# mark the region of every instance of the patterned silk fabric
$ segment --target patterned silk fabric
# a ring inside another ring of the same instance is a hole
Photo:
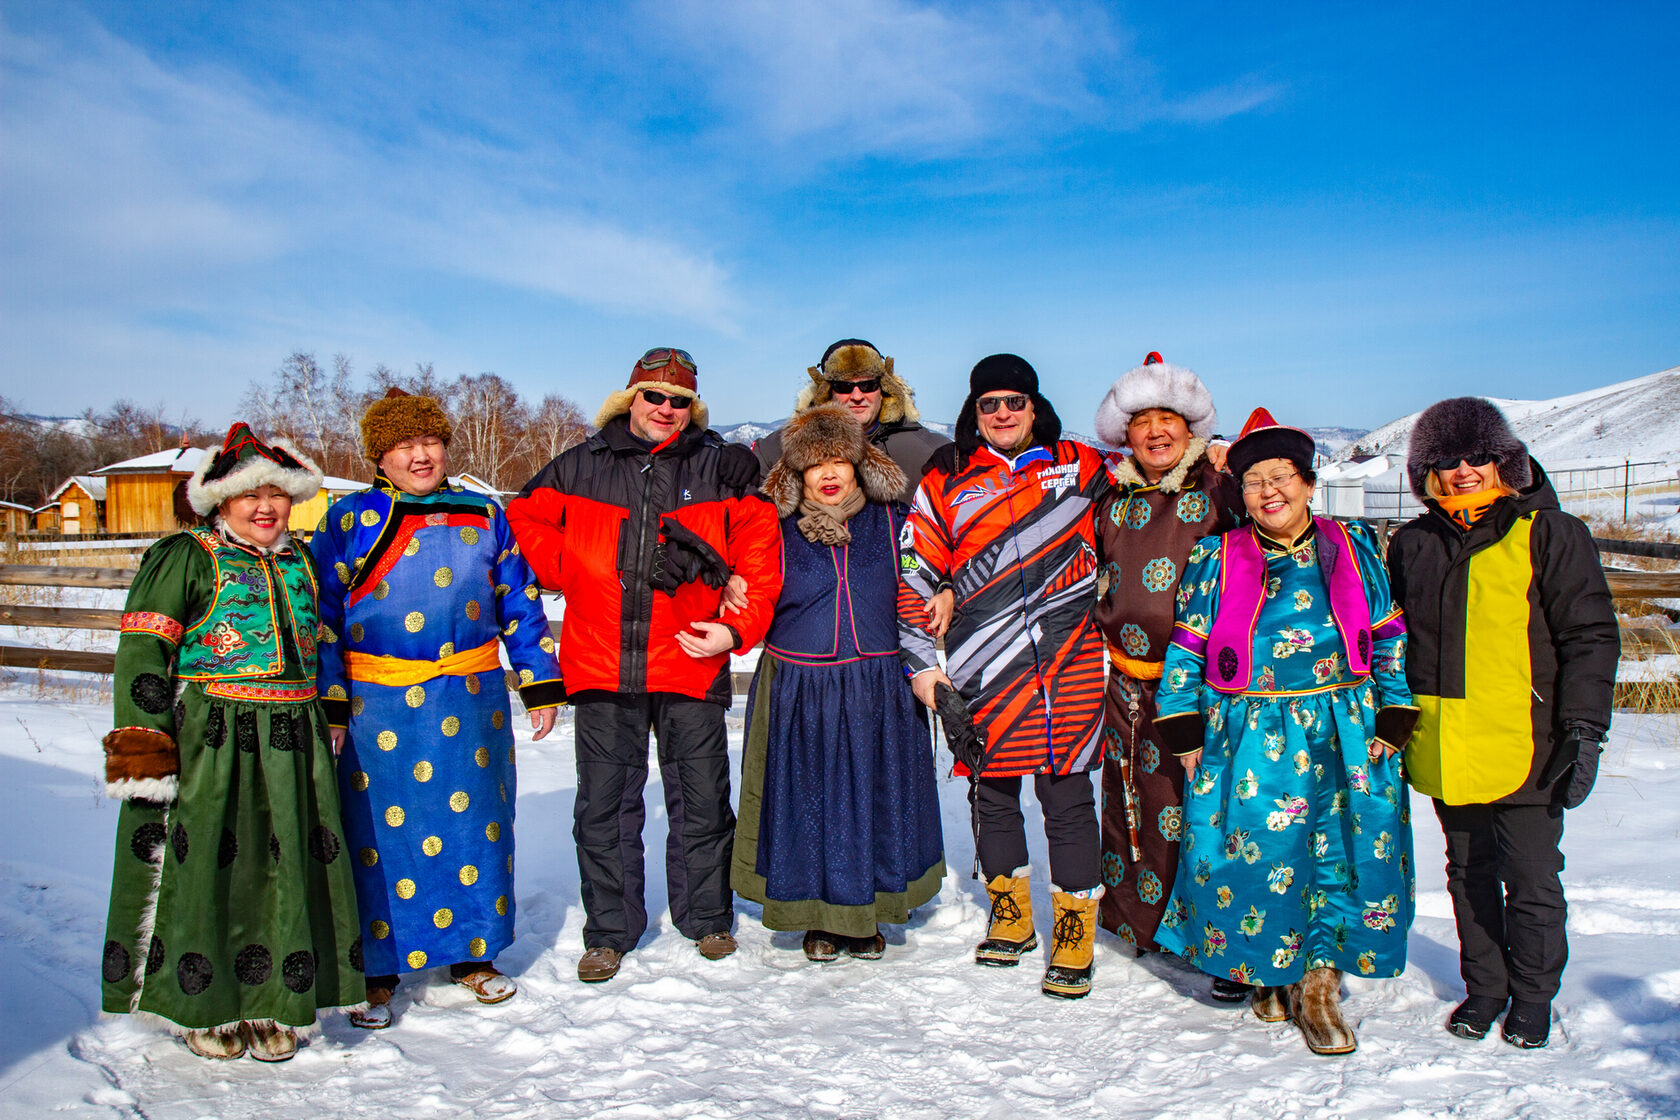
[[[1217,539],[1204,540],[1192,551],[1179,593],[1179,626],[1191,633],[1170,647],[1158,699],[1160,719],[1199,711],[1205,724],[1201,766],[1185,791],[1180,867],[1156,940],[1191,959],[1205,972],[1252,984],[1291,984],[1311,968],[1330,965],[1355,975],[1396,976],[1405,969],[1407,933],[1414,910],[1409,801],[1399,755],[1367,758],[1379,706],[1411,704],[1403,669],[1405,643],[1374,539],[1366,525],[1346,525],[1375,638],[1370,676],[1354,676],[1330,610],[1316,542],[1310,538],[1292,550],[1266,552],[1259,615],[1252,628],[1253,678],[1246,693],[1217,693],[1205,683],[1206,664],[1193,638],[1208,633],[1221,606],[1222,556]]]
[[[321,686],[331,710],[347,709],[349,734],[339,764],[347,840],[354,863],[368,974],[378,976],[452,963],[490,960],[512,940],[515,904],[513,887],[515,767],[507,692],[502,669],[437,676],[404,686],[353,678],[346,668],[346,652],[377,655],[409,662],[433,662],[501,640],[530,700],[537,686],[560,675],[534,580],[497,505],[452,485],[420,499],[381,485],[346,497],[333,504],[311,544],[322,576]]]

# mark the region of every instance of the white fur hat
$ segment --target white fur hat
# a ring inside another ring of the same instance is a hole
[[[1164,362],[1158,352],[1150,352],[1142,364],[1117,379],[1099,406],[1095,419],[1096,435],[1105,443],[1117,447],[1126,446],[1129,423],[1135,414],[1149,408],[1167,409],[1183,417],[1195,437],[1210,438],[1215,434],[1217,415],[1210,392],[1197,375],[1189,369]]]
[[[187,485],[187,498],[193,510],[201,517],[207,517],[228,499],[264,485],[273,485],[288,493],[294,502],[306,501],[318,492],[323,478],[321,470],[289,441],[280,438],[265,444],[241,421],[231,426],[221,449],[208,449]]]

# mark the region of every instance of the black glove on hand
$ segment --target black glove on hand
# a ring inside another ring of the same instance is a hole
[[[1575,808],[1584,802],[1596,782],[1604,729],[1582,721],[1571,721],[1566,724],[1564,741],[1558,747],[1541,779],[1541,786],[1548,786],[1567,775],[1562,801],[1565,808]]]
[[[756,491],[761,480],[761,465],[756,454],[745,445],[731,442],[724,444],[720,451],[717,468],[718,478],[725,488],[740,491]]]
[[[966,703],[958,692],[941,681],[934,685],[935,709],[943,723],[947,742],[956,760],[977,776],[983,762],[985,744],[974,724]]]
[[[922,472],[924,477],[935,468],[949,475],[957,474],[957,449],[955,443],[947,443],[934,450],[924,465]]]
[[[703,539],[669,516],[661,518],[661,528],[664,538],[655,548],[648,583],[654,588],[672,596],[682,584],[700,580],[713,589],[720,589],[726,584],[732,573],[722,556]]]

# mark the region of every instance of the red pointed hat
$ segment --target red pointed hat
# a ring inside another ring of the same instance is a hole
[[[1275,458],[1290,460],[1303,474],[1312,471],[1315,443],[1311,435],[1301,429],[1279,424],[1266,408],[1260,407],[1253,411],[1229,450],[1227,462],[1230,473],[1240,479],[1245,472],[1256,463]]]

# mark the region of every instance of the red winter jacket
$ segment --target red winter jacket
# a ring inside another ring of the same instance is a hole
[[[558,655],[567,692],[602,690],[624,693],[670,692],[729,705],[731,692],[728,654],[692,659],[677,643],[674,635],[694,621],[719,620],[720,591],[698,580],[681,585],[672,596],[649,585],[663,515],[670,516],[711,545],[748,584],[748,608],[723,619],[737,631],[744,649],[759,643],[767,630],[781,586],[781,536],[774,506],[757,495],[724,488],[716,476],[722,440],[708,431],[687,429],[652,451],[630,434],[626,417],[619,416],[585,442],[566,451],[542,468],[506,510],[522,553],[544,587],[560,591],[567,601]]]

